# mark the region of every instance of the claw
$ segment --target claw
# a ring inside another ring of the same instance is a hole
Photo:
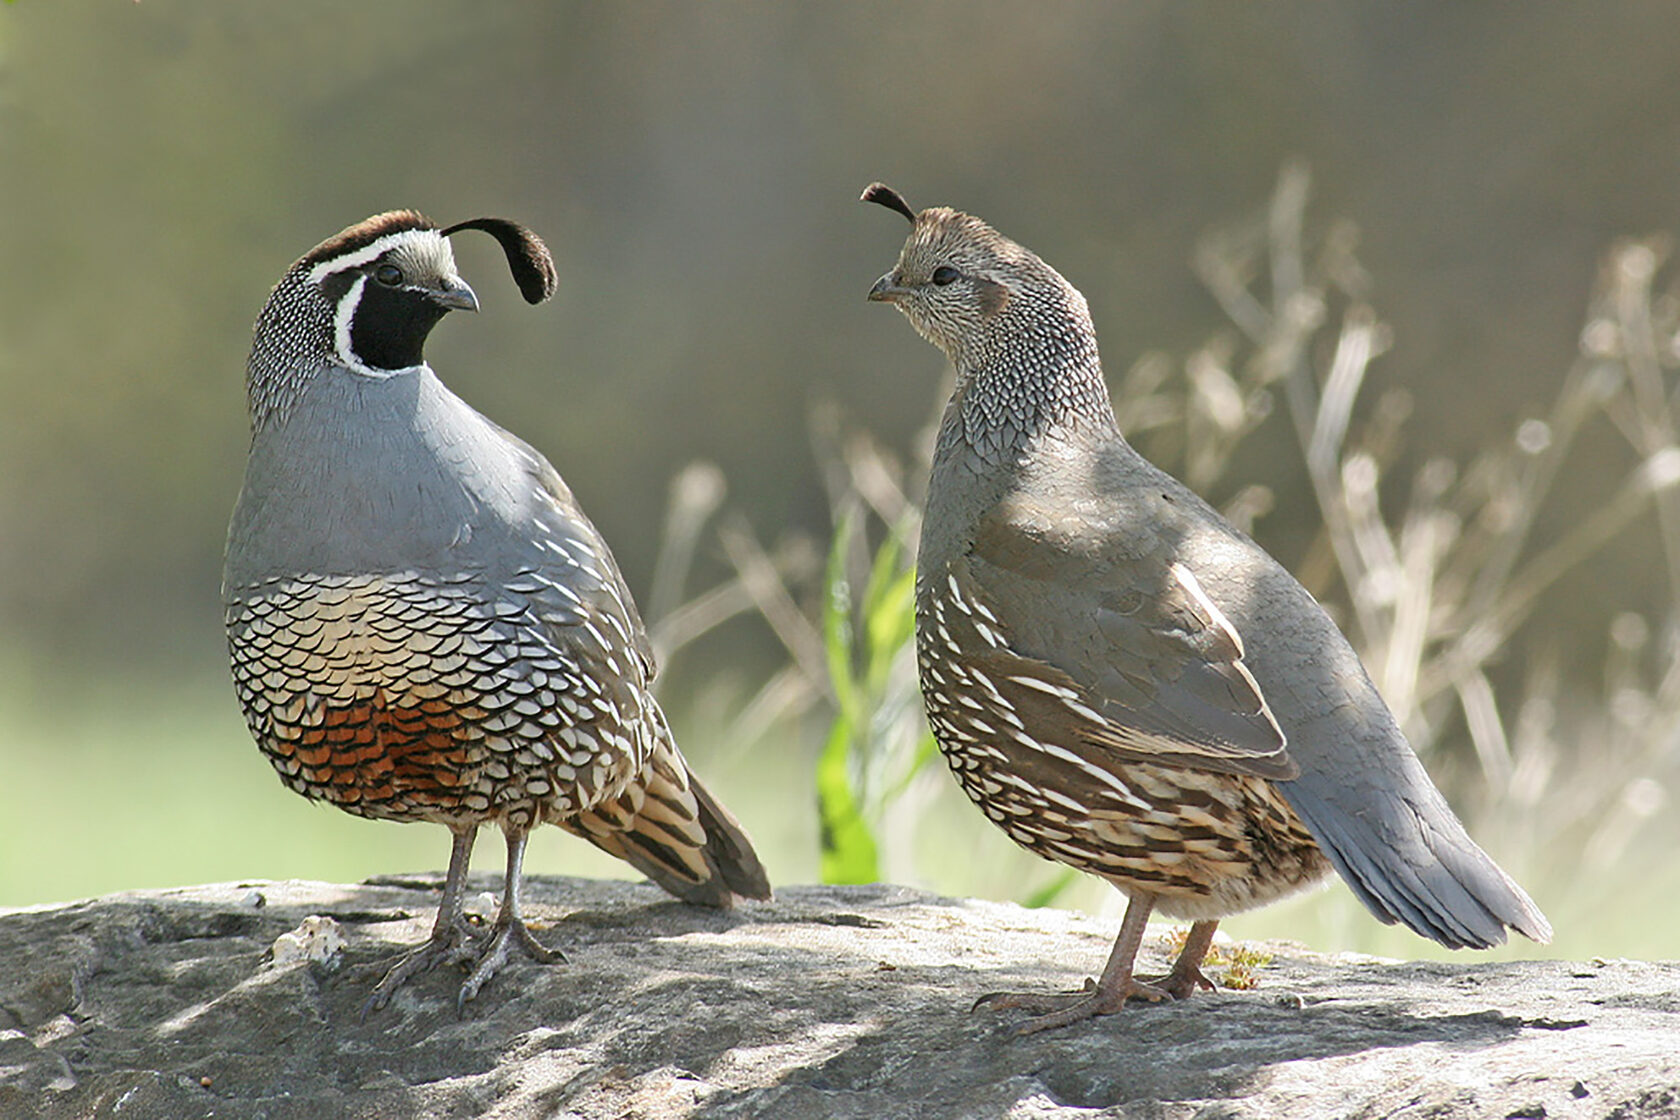
[[[443,964],[468,964],[471,969],[456,998],[457,1012],[463,1014],[466,1006],[502,967],[516,947],[526,957],[542,965],[565,962],[565,954],[539,944],[526,925],[521,910],[522,859],[526,840],[526,830],[505,828],[508,856],[504,893],[496,920],[488,936],[480,935],[460,913],[475,828],[457,832],[436,924],[428,941],[397,960],[361,1007],[361,1018],[385,1007],[398,989],[411,978]]]
[[[412,978],[430,971],[440,965],[460,963],[478,956],[478,936],[465,920],[457,920],[440,931],[436,930],[426,942],[402,956],[392,965],[361,1007],[359,1016],[364,1022],[368,1015],[385,1007],[400,987]]]
[[[984,1006],[992,1009],[1021,1008],[1036,1015],[1017,1030],[1018,1035],[1030,1034],[1071,1024],[1091,1017],[1119,1013],[1128,999],[1138,998],[1153,1002],[1187,998],[1199,987],[1213,987],[1198,967],[1211,943],[1217,923],[1214,919],[1196,921],[1172,970],[1163,977],[1138,978],[1131,972],[1153,902],[1150,895],[1133,895],[1100,981],[1087,978],[1082,989],[1074,992],[1047,994],[998,992],[981,996],[970,1011]]]
[[[1112,989],[1101,988],[1095,980],[1087,979],[1085,986],[1078,991],[1054,994],[999,992],[982,996],[976,1003],[974,1009],[985,1006],[992,1010],[1021,1009],[1033,1013],[1034,1017],[1017,1029],[1017,1035],[1025,1035],[1066,1025],[1096,1016],[1118,1013],[1128,999],[1139,998],[1157,1002],[1170,998],[1169,991],[1139,980],[1128,980]]]
[[[516,948],[532,961],[546,965],[566,962],[565,954],[558,950],[548,948],[539,943],[524,922],[519,920],[498,921],[493,933],[485,945],[477,963],[462,986],[457,997],[457,1013],[464,1015],[467,1003],[475,998],[481,989],[501,968],[507,961],[511,951]]]
[[[1065,1002],[1077,1000],[1095,991],[1097,986],[1095,979],[1087,977],[1082,987],[1073,991],[1054,994],[1027,993],[1002,991],[982,994],[969,1009],[971,1014],[984,1006],[994,1010],[1010,1008],[1031,1008],[1035,1005],[1052,1003],[1059,1007]]]
[[[1176,1000],[1188,999],[1198,990],[1215,990],[1215,985],[1198,967],[1192,966],[1187,970],[1182,970],[1176,965],[1171,972],[1163,975],[1140,978],[1143,983],[1159,988],[1162,992]]]

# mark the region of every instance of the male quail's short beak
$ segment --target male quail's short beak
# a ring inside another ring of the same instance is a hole
[[[907,294],[909,290],[894,282],[894,277],[893,273],[887,273],[877,280],[868,293],[867,297],[868,301],[883,302],[897,302]]]
[[[445,279],[438,290],[432,297],[437,304],[445,308],[454,310],[479,311],[479,304],[475,294],[468,284],[457,277]]]

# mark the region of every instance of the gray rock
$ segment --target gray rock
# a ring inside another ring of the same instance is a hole
[[[346,886],[309,882],[245,883],[142,892],[0,914],[0,1118],[251,1118],[307,1120],[330,1117],[869,1117],[1614,1117],[1620,1120],[1680,1116],[1680,964],[1635,962],[1399,963],[1272,945],[1255,990],[1204,994],[1185,1004],[1128,1006],[1122,1014],[1023,1039],[1012,1036],[1016,1016],[968,1012],[974,997],[992,989],[1074,986],[1104,961],[1113,923],[1053,910],[949,899],[894,886],[784,888],[776,900],[722,913],[681,905],[647,884],[532,878],[529,909],[540,936],[568,952],[569,965],[510,967],[460,1019],[453,1010],[458,978],[434,974],[407,986],[386,1010],[359,1022],[358,1009],[392,953],[425,937],[442,877],[421,875]],[[1152,937],[1146,967],[1165,967],[1169,950]]]

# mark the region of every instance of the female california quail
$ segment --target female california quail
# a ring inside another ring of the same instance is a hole
[[[253,438],[227,549],[223,596],[234,684],[251,733],[290,789],[367,818],[442,823],[455,835],[448,874],[431,938],[392,966],[368,1002],[378,1008],[410,977],[446,961],[473,963],[458,1000],[471,1000],[515,948],[543,963],[562,958],[533,939],[521,915],[521,861],[529,830],[552,820],[627,862],[689,902],[728,907],[736,896],[768,898],[768,881],[743,829],[692,775],[650,690],[655,667],[646,634],[614,559],[560,477],[537,451],[472,410],[440,382],[421,354],[430,329],[451,309],[477,310],[476,296],[458,275],[447,235],[475,228],[496,236],[525,298],[534,304],[551,296],[556,276],[547,248],[530,230],[501,219],[478,219],[441,230],[413,211],[372,216],[317,246],[286,271],[256,324],[246,381]],[[501,907],[490,937],[477,939],[461,915],[462,896],[474,837],[485,822],[505,832],[508,865]]]
[[[1527,895],[1472,842],[1422,768],[1344,637],[1313,598],[1273,559],[1184,486],[1145,460],[1122,438],[1111,406],[1084,297],[1048,265],[977,218],[943,207],[914,212],[899,194],[877,182],[862,197],[902,213],[914,226],[895,267],[875,283],[868,298],[893,304],[956,365],[957,383],[939,430],[917,560],[917,650],[928,720],[960,785],[988,816],[1028,850],[1106,878],[1131,900],[1102,980],[1071,996],[997,995],[982,1001],[1041,1012],[1025,1029],[1039,1030],[1118,1010],[1129,996],[1183,998],[1207,983],[1198,968],[1220,918],[1290,895],[1335,868],[1374,915],[1454,948],[1501,944],[1509,927],[1543,943],[1551,928]],[[1132,976],[1133,962],[1151,909],[1195,922],[1170,975],[1154,983]]]

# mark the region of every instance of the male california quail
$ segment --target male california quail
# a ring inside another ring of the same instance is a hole
[[[447,235],[474,228],[497,237],[524,297],[534,305],[554,292],[554,265],[540,238],[513,222],[485,217],[440,230],[416,212],[374,215],[315,247],[282,276],[257,322],[246,375],[253,440],[228,542],[223,591],[233,679],[249,728],[286,786],[363,817],[444,823],[455,840],[432,937],[393,965],[368,1001],[380,1008],[406,979],[442,962],[475,963],[458,996],[469,1001],[516,948],[542,963],[563,958],[534,940],[521,915],[521,864],[528,831],[551,820],[631,864],[685,901],[727,908],[736,896],[768,898],[768,881],[743,829],[691,773],[649,688],[655,667],[646,634],[614,559],[560,477],[537,451],[477,413],[442,384],[422,356],[427,333],[451,309],[477,310],[476,296],[458,274]],[[488,938],[476,938],[460,912],[469,859],[478,826],[494,821],[505,833],[508,866],[500,911]]]
[[[1320,606],[1279,564],[1188,489],[1141,457],[1119,433],[1084,297],[1041,259],[972,216],[943,207],[914,212],[899,194],[877,182],[862,197],[900,212],[914,225],[896,266],[873,285],[868,299],[892,303],[955,364],[958,379],[938,434],[918,557],[916,648],[929,723],[962,788],[1012,839],[1035,853],[1108,879],[1130,901],[1102,980],[1068,996],[997,995],[981,1001],[1041,1012],[1025,1029],[1044,1029],[1119,1010],[1128,996],[1184,998],[1207,982],[1198,969],[1220,918],[1276,900],[1337,870],[1374,915],[1454,948],[1502,944],[1507,926],[1544,943],[1551,927],[1527,895],[1472,842],[1422,768],[1347,642]],[[1150,910],[1195,922],[1170,974],[1151,983],[1131,974]]]

